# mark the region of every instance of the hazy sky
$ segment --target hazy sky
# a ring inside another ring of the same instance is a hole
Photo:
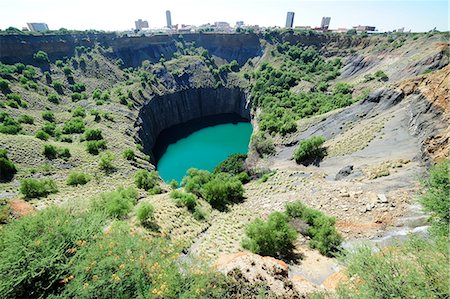
[[[46,22],[51,29],[58,29],[62,27],[70,29],[126,30],[134,27],[134,21],[140,18],[148,21],[151,28],[161,27],[165,25],[165,10],[172,10],[172,24],[189,24],[198,25],[220,21],[226,21],[233,25],[240,19],[247,24],[258,24],[262,26],[284,26],[287,11],[295,11],[294,26],[304,25],[318,26],[322,16],[331,16],[331,29],[340,27],[349,28],[354,25],[374,25],[381,31],[387,31],[403,27],[407,30],[418,31],[427,31],[435,27],[440,31],[449,31],[449,7],[448,0],[400,0],[396,1],[366,0],[341,1],[337,0],[313,1],[287,0],[146,0],[131,0],[125,1],[109,0],[0,0],[0,28],[4,29],[10,26],[21,28],[25,26],[27,22]]]

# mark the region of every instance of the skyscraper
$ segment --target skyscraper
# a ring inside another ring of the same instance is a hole
[[[144,20],[144,22],[142,19],[138,19],[135,23],[136,30],[138,30],[138,31],[143,29],[144,28],[149,28],[148,21]]]
[[[294,12],[287,12],[286,22],[286,26],[284,27],[288,28],[292,28],[293,27],[294,17]]]
[[[167,10],[166,12],[166,16],[167,26],[168,28],[172,28],[172,25],[171,14],[170,10]]]
[[[321,29],[325,31],[327,31],[329,28],[329,26],[331,18],[329,17],[323,17],[321,23]]]

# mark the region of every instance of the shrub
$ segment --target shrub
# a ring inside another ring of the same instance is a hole
[[[352,92],[353,90],[351,86],[347,83],[337,83],[334,87],[334,93],[337,94],[348,94]]]
[[[76,83],[73,85],[69,86],[69,89],[74,92],[82,92],[86,90],[86,88],[84,84],[82,83]]]
[[[236,177],[229,175],[225,173],[221,173],[214,176],[212,180],[203,185],[200,192],[203,198],[210,203],[212,207],[220,210],[224,210],[228,204],[239,201],[243,198],[244,190],[241,182]]]
[[[97,213],[90,212],[85,214],[70,214],[68,210],[52,206],[41,210],[33,215],[23,217],[4,226],[0,235],[0,272],[2,276],[0,282],[0,292],[3,298],[46,298],[62,289],[61,280],[72,274],[72,259],[77,250],[81,248],[84,244],[97,234],[100,234],[105,224],[105,217]]]
[[[45,144],[44,147],[43,154],[49,159],[54,159],[56,158],[58,153],[57,150],[56,146],[48,144]]]
[[[49,101],[55,104],[59,104],[60,100],[59,96],[56,94],[51,93],[51,94],[48,95],[48,101]]]
[[[246,172],[242,172],[240,173],[235,177],[241,181],[241,183],[245,184],[249,182],[250,182],[251,179],[248,173]]]
[[[53,81],[52,85],[55,90],[60,94],[64,93],[63,92],[63,90],[64,84],[59,81]]]
[[[137,218],[142,226],[147,227],[151,226],[154,220],[154,206],[149,203],[143,202],[145,203],[142,203],[138,206],[136,214]]]
[[[123,157],[128,160],[133,160],[134,162],[135,158],[135,154],[133,150],[131,149],[127,149],[123,151]]]
[[[76,92],[72,94],[71,93],[71,98],[73,102],[77,102],[83,99],[83,95],[80,93]]]
[[[270,136],[266,136],[263,132],[259,132],[251,136],[251,146],[259,155],[261,157],[268,155],[271,155],[275,153],[275,147],[273,143],[273,141]]]
[[[19,116],[17,120],[19,123],[32,124],[34,123],[34,118],[32,116],[25,114],[23,114]]]
[[[31,179],[24,179],[20,181],[20,192],[28,199],[32,198],[45,197],[50,194],[58,192],[56,184],[53,180],[49,179],[43,179],[39,180],[30,178]]]
[[[134,179],[135,177],[135,183],[138,188],[143,189],[150,192],[150,193],[155,194],[161,193],[161,189],[159,185],[159,183],[160,179],[157,171],[152,171],[150,172],[146,170],[138,170],[135,174]]]
[[[178,207],[186,207],[189,211],[194,212],[194,210],[197,205],[197,199],[195,195],[193,194],[188,193],[180,191],[175,190],[173,191],[172,191],[170,195],[173,200]]]
[[[14,135],[19,133],[22,129],[21,125],[15,120],[9,114],[5,112],[0,112],[0,133],[9,134]]]
[[[50,135],[42,130],[38,130],[35,135],[36,138],[46,141],[50,138]]]
[[[0,78],[0,90],[4,91],[8,91],[9,89],[9,83],[11,83],[7,80],[6,79]]]
[[[45,52],[40,50],[33,55],[33,58],[37,63],[41,64],[45,64],[50,62],[49,61],[48,54]]]
[[[211,180],[213,176],[211,173],[205,170],[201,170],[194,168],[190,168],[187,172],[187,176],[186,176],[182,179],[181,186],[183,186],[186,191],[194,194],[197,196],[201,196],[201,190],[202,186]]]
[[[247,155],[245,154],[233,154],[228,157],[228,158],[217,165],[214,169],[214,173],[225,172],[235,175],[236,175],[244,171],[244,164],[247,157]]]
[[[100,170],[105,171],[103,172],[109,173],[115,171],[115,165],[114,167],[113,162],[115,159],[115,155],[114,157],[113,153],[108,151],[101,155],[99,162],[99,166]]]
[[[297,237],[297,232],[288,225],[288,217],[284,214],[280,212],[274,212],[269,215],[267,222],[262,221],[261,219],[257,219],[246,227],[246,234],[247,238],[242,241],[242,246],[246,249],[258,254],[265,256],[270,256],[278,258],[282,258],[291,254],[293,247],[293,243]]]
[[[93,198],[92,205],[94,209],[106,212],[107,215],[114,218],[123,219],[131,211],[135,204],[138,196],[137,191],[131,187],[126,189],[122,188],[118,188],[117,190],[110,192],[103,193],[97,198]]]
[[[67,66],[63,68],[63,71],[66,76],[69,76],[73,74],[73,72],[71,68]]]
[[[60,157],[66,159],[71,157],[71,154],[69,149],[67,148],[58,148],[58,157]]]
[[[75,117],[65,122],[63,127],[62,131],[64,134],[83,133],[85,130],[85,125],[83,119],[80,117]]]
[[[299,201],[286,204],[286,214],[291,218],[298,218],[306,222],[309,226],[305,234],[311,238],[309,245],[311,248],[318,249],[321,254],[328,256],[335,256],[340,250],[340,245],[342,241],[342,238],[335,228],[335,218],[327,216],[320,211],[309,208]]]
[[[92,140],[86,142],[86,148],[88,152],[89,153],[93,155],[98,155],[100,150],[103,150],[107,148],[105,140]]]
[[[56,125],[54,123],[46,122],[45,122],[41,129],[43,131],[51,136],[55,136]]]
[[[103,138],[101,129],[87,129],[85,132],[85,139],[89,141],[94,140],[102,140]]]
[[[0,149],[0,181],[10,181],[13,177],[16,172],[17,174],[17,169],[15,165],[9,158],[7,155],[7,151],[3,149]]]
[[[74,108],[72,112],[72,116],[75,117],[80,117],[84,118],[86,115],[85,109],[83,107],[79,106],[78,106]]]
[[[55,117],[53,112],[49,111],[46,111],[42,112],[42,117],[43,119],[48,121],[51,122],[55,122]]]
[[[310,138],[301,141],[298,147],[295,151],[293,157],[297,163],[306,162],[313,159],[319,159],[323,158],[325,154],[325,150],[322,148],[322,144],[325,142],[325,138],[322,136],[314,136]]]
[[[85,185],[87,183],[91,180],[91,176],[90,176],[87,174],[80,172],[73,171],[75,172],[71,172],[68,177],[66,183],[71,186]]]
[[[450,183],[449,172],[448,170],[449,160],[440,163],[431,168],[429,178],[424,184],[426,188],[426,193],[421,197],[419,201],[423,205],[425,210],[431,213],[431,223],[433,224],[433,228],[443,235],[449,236],[449,230],[450,218],[449,214],[450,206],[450,193],[449,189]]]

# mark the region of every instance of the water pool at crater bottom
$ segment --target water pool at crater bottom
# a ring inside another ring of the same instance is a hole
[[[252,127],[250,123],[246,122],[237,122],[235,123],[228,123],[209,126],[198,130],[168,145],[166,150],[159,159],[157,163],[157,170],[164,181],[169,182],[173,179],[179,182],[186,175],[186,171],[190,168],[197,168],[212,171],[217,164],[224,160],[230,155],[236,153],[247,154],[249,142],[252,131]]]

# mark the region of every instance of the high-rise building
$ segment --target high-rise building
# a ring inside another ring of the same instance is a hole
[[[50,29],[46,23],[27,23],[27,25],[30,31],[45,31]]]
[[[166,12],[166,16],[167,26],[168,28],[172,28],[172,25],[171,14],[170,10],[167,10]]]
[[[286,22],[286,26],[284,27],[288,28],[292,28],[293,27],[294,17],[294,12],[287,12]]]
[[[149,28],[148,21],[140,19],[139,18],[136,22],[135,20],[135,26],[136,30],[142,30],[144,28]]]
[[[329,28],[331,18],[329,17],[323,17],[321,23],[321,29],[325,31],[327,31]]]

